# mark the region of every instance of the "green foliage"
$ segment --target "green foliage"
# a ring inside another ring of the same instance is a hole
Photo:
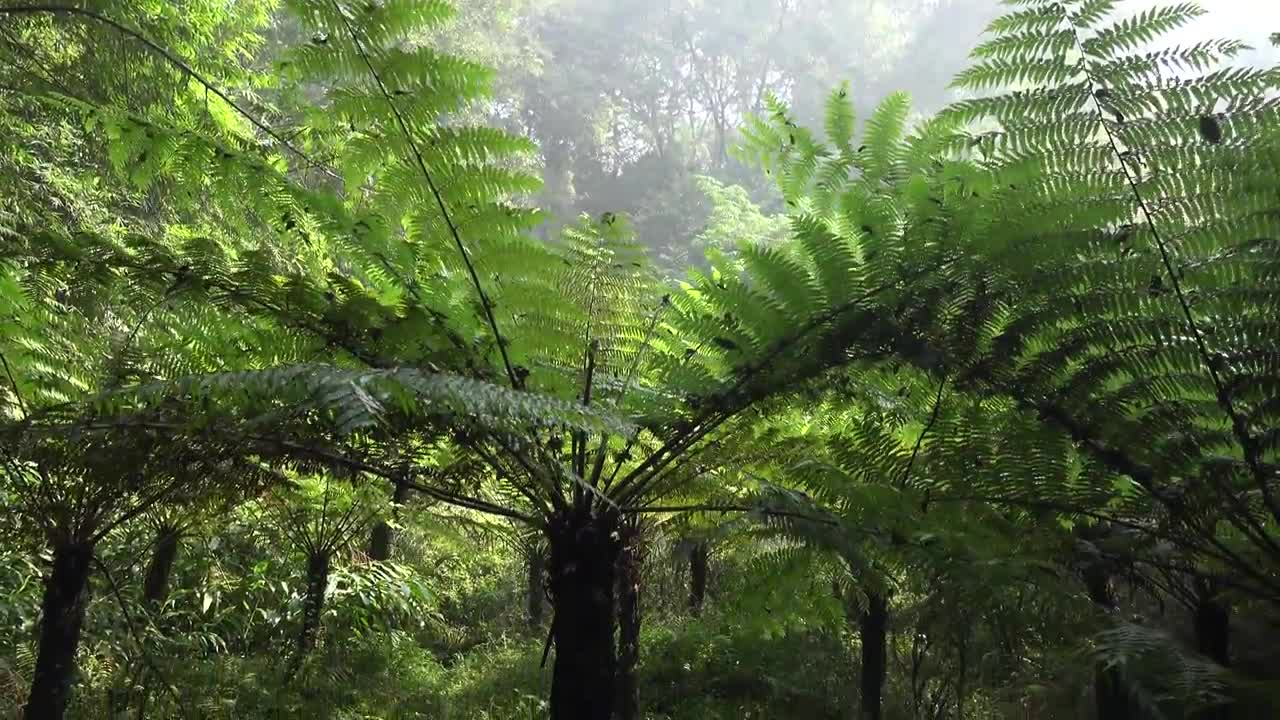
[[[836,86],[807,130],[798,107],[766,92],[781,80],[741,63],[696,70],[706,58],[752,57],[763,42],[748,16],[743,54],[688,37],[689,55],[656,52],[655,28],[636,26],[628,56],[656,59],[645,78],[721,77],[732,94],[661,85],[647,97],[719,104],[709,125],[658,122],[680,104],[652,104],[644,142],[613,95],[565,111],[525,86],[538,141],[482,124],[487,113],[518,113],[490,95],[496,73],[444,46],[524,59],[535,50],[474,42],[474,13],[448,43],[454,8],[446,2],[291,0],[280,14],[272,2],[0,7],[0,134],[0,281],[0,658],[0,710],[18,709],[45,679],[51,622],[85,623],[69,649],[79,664],[71,716],[561,717],[544,688],[609,697],[601,682],[563,675],[580,649],[568,628],[620,625],[619,687],[630,672],[650,717],[843,717],[874,704],[875,637],[862,637],[872,606],[887,606],[885,717],[1077,716],[1084,686],[1115,681],[1142,717],[1188,717],[1218,702],[1266,716],[1275,702],[1253,688],[1274,679],[1274,652],[1212,621],[1273,623],[1280,598],[1280,417],[1277,70],[1225,66],[1246,47],[1231,40],[1152,46],[1203,13],[1189,2],[1118,16],[1111,0],[1018,0],[995,22],[954,86],[972,94],[931,118],[913,116],[907,95],[891,92],[858,124],[852,85]],[[769,175],[785,210],[769,213],[723,171],[691,179],[711,208],[696,243],[708,262],[671,281],[647,257],[649,216],[602,208],[554,230],[532,200],[543,187],[532,165],[545,153],[552,204],[571,205],[575,154],[612,143],[596,167],[680,196],[670,156],[683,143],[705,143],[716,171],[729,170],[731,118],[750,112],[732,157]],[[66,592],[44,564],[85,550],[88,593]],[[714,564],[708,596],[688,599],[694,543]],[[558,136],[543,121],[579,111],[608,132]],[[523,614],[548,599],[549,627]]]
[[[1259,435],[1273,424],[1274,372],[1256,339],[1269,335],[1274,289],[1274,217],[1264,196],[1274,192],[1276,114],[1269,98],[1276,85],[1275,71],[1215,68],[1242,47],[1227,41],[1204,43],[1187,52],[1134,54],[1132,48],[1193,18],[1200,11],[1186,3],[1110,23],[1102,10],[1077,4],[1036,5],[993,25],[997,40],[1017,49],[1016,63],[1035,56],[1053,74],[1032,90],[961,102],[949,112],[955,119],[995,121],[1000,129],[971,137],[991,171],[990,190],[1005,216],[1026,219],[1004,224],[987,245],[1011,275],[983,274],[980,281],[990,289],[1011,281],[1009,300],[987,303],[978,345],[991,344],[967,372],[980,386],[1007,391],[1023,411],[1034,411],[1083,447],[1088,458],[1076,483],[1109,494],[1116,473],[1127,476],[1140,490],[1109,501],[1118,514],[1158,512],[1177,534],[1191,533],[1190,546],[1217,562],[1223,540],[1258,562],[1272,563],[1276,516],[1269,465],[1275,449]],[[1217,506],[1230,532],[1220,538],[1182,498]],[[1075,53],[1054,55],[1043,46],[1047,34],[1064,32],[1074,38]],[[976,75],[957,80],[975,88],[988,82]],[[1165,69],[1183,73],[1176,82],[1157,79]],[[1015,254],[1031,262],[1004,261]]]
[[[788,238],[788,224],[785,217],[766,215],[753,203],[745,189],[739,186],[728,186],[710,177],[703,176],[697,179],[698,189],[706,195],[711,204],[711,213],[704,229],[695,240],[695,248],[700,248],[709,257],[715,257],[720,253],[734,254],[741,245],[780,245]]]

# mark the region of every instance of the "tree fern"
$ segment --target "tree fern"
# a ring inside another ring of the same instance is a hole
[[[1010,363],[982,359],[972,375],[1008,388],[1112,471],[1132,475],[1174,522],[1193,522],[1182,507],[1163,501],[1161,477],[1204,476],[1225,509],[1222,520],[1244,535],[1252,551],[1273,554],[1273,478],[1255,435],[1268,426],[1273,368],[1243,360],[1262,350],[1248,338],[1262,337],[1270,314],[1272,247],[1255,239],[1271,234],[1273,167],[1274,71],[1214,68],[1243,47],[1232,41],[1207,41],[1191,47],[1143,52],[1139,46],[1197,17],[1200,9],[1185,2],[1113,22],[1109,3],[1043,3],[1013,13],[991,25],[995,38],[981,47],[979,64],[956,82],[970,89],[1034,80],[1018,92],[964,101],[947,111],[952,118],[999,127],[971,139],[993,171],[994,202],[1011,221],[998,227],[993,252],[1030,258],[1016,287],[1036,289],[1036,293],[987,304],[989,320],[978,320],[980,342],[1019,356]],[[1212,555],[1220,552],[1219,539],[1199,531],[1197,544]],[[1034,77],[1006,70],[996,61],[1044,69]],[[1226,476],[1217,458],[1232,456]],[[1239,189],[1218,197],[1223,182]]]

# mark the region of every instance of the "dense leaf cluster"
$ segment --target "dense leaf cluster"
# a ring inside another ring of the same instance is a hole
[[[1265,711],[1265,659],[1230,649],[1234,619],[1280,612],[1280,72],[1225,65],[1245,47],[1229,39],[1149,49],[1202,12],[1189,2],[1118,16],[1115,0],[1015,0],[954,82],[968,97],[917,121],[904,93],[888,95],[859,126],[846,84],[827,97],[821,132],[802,126],[789,104],[762,92],[734,154],[772,179],[786,212],[768,217],[714,179],[706,265],[665,282],[622,214],[584,215],[544,240],[532,140],[472,121],[494,78],[490,69],[429,44],[455,11],[445,2],[290,0],[282,14],[270,3],[101,3],[0,7],[0,132],[0,444],[3,558],[47,555],[38,613],[13,608],[39,632],[36,642],[0,635],[19,657],[12,696],[30,718],[96,712],[71,691],[77,662],[109,689],[107,711],[215,717],[244,710],[303,713],[309,691],[360,664],[381,677],[400,662],[433,688],[479,644],[467,625],[503,623],[491,573],[519,576],[536,638],[486,649],[531,676],[554,646],[547,710],[553,718],[639,718],[641,692],[681,682],[643,654],[642,607],[679,614],[640,591],[670,580],[653,559],[669,551],[689,558],[689,611],[702,613],[712,547],[725,559],[723,613],[691,622],[692,637],[718,626],[713,652],[751,654],[736,642],[789,643],[857,667],[857,694],[824,688],[806,707],[840,716],[856,701],[863,717],[978,717],[1075,707],[1063,697],[1088,686],[1099,719]],[[355,713],[431,713],[471,690],[454,686],[419,702],[344,697]],[[759,696],[707,671],[733,713],[802,701],[791,685]],[[178,668],[186,691],[157,660],[200,646],[213,672],[264,674],[255,684]],[[235,547],[179,561],[196,538]],[[493,713],[542,704],[537,696],[488,701]],[[105,582],[119,616],[90,610]],[[1165,616],[1166,603],[1186,609],[1191,631]],[[112,645],[87,660],[86,638]],[[543,599],[552,611],[540,646]]]

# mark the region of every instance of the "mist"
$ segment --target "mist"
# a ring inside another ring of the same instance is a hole
[[[491,109],[495,120],[540,144],[546,188],[535,201],[554,218],[544,231],[547,237],[580,214],[628,213],[639,236],[663,266],[678,269],[701,260],[701,230],[709,211],[706,194],[699,189],[699,176],[745,188],[750,198],[768,211],[779,211],[779,201],[764,173],[743,165],[733,151],[738,130],[750,114],[765,112],[771,97],[785,103],[800,126],[822,128],[822,105],[829,94],[844,82],[858,117],[864,120],[884,97],[897,90],[909,93],[916,119],[930,115],[958,97],[949,86],[990,23],[1006,7],[995,0],[528,0],[518,4],[471,0],[459,4],[459,18],[439,40],[496,66],[499,104]],[[1257,48],[1240,60],[1263,65],[1279,59],[1267,36],[1280,27],[1280,9],[1247,0],[1218,1],[1197,23],[1178,31],[1172,42],[1185,44],[1212,37],[1240,38]],[[1143,11],[1157,4],[1151,0],[1132,0],[1119,6],[1118,17]]]

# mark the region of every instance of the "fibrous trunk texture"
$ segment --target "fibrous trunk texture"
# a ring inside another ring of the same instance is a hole
[[[1230,617],[1228,607],[1214,594],[1201,594],[1195,612],[1195,627],[1198,650],[1203,654],[1224,667],[1230,667],[1229,643],[1230,639]]]
[[[305,589],[304,593],[302,622],[296,642],[296,652],[289,674],[289,678],[294,675],[315,645],[315,636],[319,628],[328,582],[331,556],[326,550],[316,550],[309,555]]]
[[[1198,589],[1196,606],[1194,610],[1194,623],[1197,646],[1199,652],[1223,667],[1230,667],[1230,610],[1220,595],[1216,583],[1204,582]],[[1231,714],[1229,704],[1223,704],[1206,709],[1196,715],[1197,720],[1229,720]]]
[[[621,545],[617,536],[618,522],[612,517],[574,513],[554,519],[547,530],[550,543],[550,585],[554,614],[551,632],[555,648],[550,707],[551,720],[609,720],[613,710],[616,659],[614,640],[615,604],[615,572]]]
[[[92,545],[68,542],[55,545],[53,553],[53,567],[45,582],[38,650],[31,688],[23,717],[44,720],[62,720],[71,694],[75,658],[86,608],[93,549]]]
[[[181,537],[179,531],[171,526],[163,526],[158,529],[153,552],[149,562],[144,581],[143,600],[150,605],[161,605],[167,597],[169,582],[179,549]]]
[[[859,620],[859,626],[861,642],[861,710],[860,717],[864,720],[882,720],[882,692],[887,670],[886,658],[888,623],[889,618],[887,598],[878,593],[868,592],[866,608],[862,610]]]
[[[617,711],[616,715],[619,720],[640,720],[639,688],[636,674],[638,665],[641,622],[641,568],[642,562],[639,532],[633,528],[624,535],[625,543],[620,555],[618,571],[619,613],[619,654],[616,691]]]

